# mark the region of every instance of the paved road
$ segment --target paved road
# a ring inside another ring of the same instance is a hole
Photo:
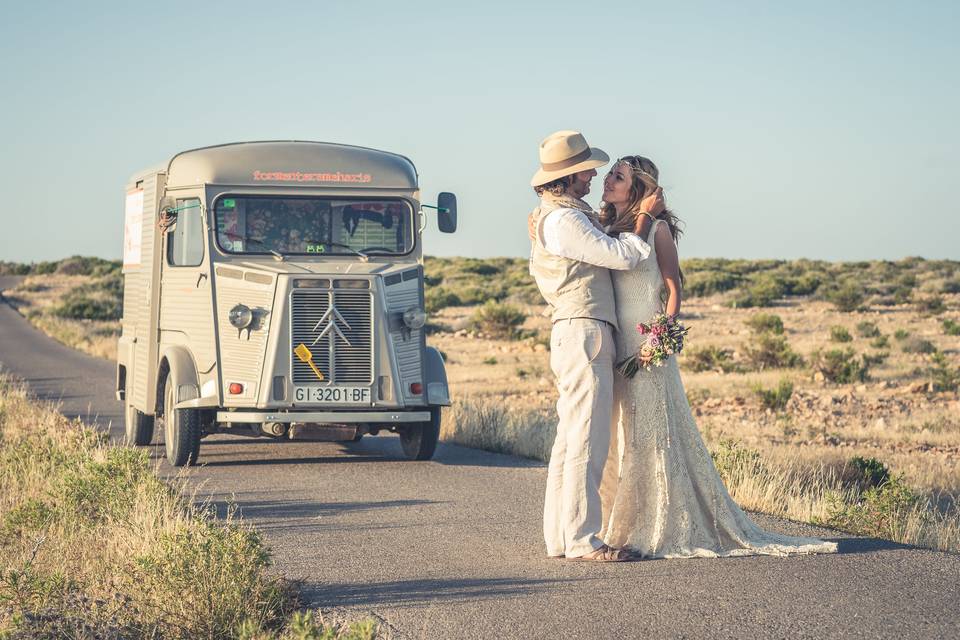
[[[792,533],[819,535],[839,541],[841,554],[831,556],[654,561],[615,565],[580,564],[544,559],[540,539],[541,496],[546,477],[542,464],[443,444],[432,462],[403,461],[396,438],[366,438],[357,444],[279,443],[221,436],[204,441],[200,467],[189,472],[202,497],[239,504],[245,518],[265,533],[280,572],[305,581],[307,602],[350,616],[373,615],[388,623],[394,638],[615,638],[623,637],[930,638],[958,637],[960,556],[915,549],[758,516],[764,526]],[[107,425],[111,419],[120,433],[120,406],[111,398],[113,364],[80,355],[39,334],[6,305],[0,303],[0,364],[26,379],[38,396],[62,402],[63,412]]]

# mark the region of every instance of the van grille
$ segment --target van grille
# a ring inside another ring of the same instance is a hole
[[[300,360],[294,351],[300,343],[306,345],[313,354],[313,361],[325,378],[324,382],[366,384],[373,382],[372,338],[372,313],[373,299],[371,290],[341,289],[295,289],[291,295],[292,300],[291,347],[292,377],[294,384],[316,384],[320,382],[308,364]]]

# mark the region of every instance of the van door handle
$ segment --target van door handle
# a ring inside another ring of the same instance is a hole
[[[201,272],[198,276],[197,282],[196,283],[195,288],[198,288],[200,284],[201,280],[207,278],[207,274]]]

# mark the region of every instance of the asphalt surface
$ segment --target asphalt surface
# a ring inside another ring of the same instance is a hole
[[[960,555],[931,552],[756,515],[762,526],[790,533],[821,536],[839,542],[839,555],[653,561],[602,565],[546,559],[541,541],[541,506],[546,470],[540,463],[443,444],[431,462],[406,462],[395,437],[367,437],[357,443],[287,443],[219,436],[203,440],[199,466],[186,472],[200,499],[209,499],[225,510],[230,502],[240,507],[244,519],[264,533],[279,573],[303,580],[306,603],[348,618],[375,616],[394,638],[644,638],[648,637],[789,638],[954,638],[960,636]],[[0,362],[3,368],[25,379],[36,396],[59,403],[62,412],[109,429],[115,435],[122,433],[121,407],[113,398],[113,364],[79,354],[34,331],[10,306],[0,303]],[[163,474],[173,472],[162,460],[162,446],[151,446]],[[11,282],[0,278],[0,290]]]

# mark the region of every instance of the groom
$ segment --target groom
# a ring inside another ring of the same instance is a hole
[[[548,556],[611,563],[633,559],[627,552],[604,545],[598,534],[602,524],[600,485],[611,439],[612,394],[615,351],[613,333],[616,328],[615,300],[609,269],[630,270],[649,255],[651,249],[643,240],[650,228],[648,216],[641,216],[633,233],[621,233],[618,238],[609,237],[601,229],[596,215],[582,199],[590,191],[590,180],[597,175],[596,168],[609,163],[609,156],[599,149],[589,147],[581,132],[559,131],[545,138],[540,146],[540,169],[530,182],[542,203],[529,217],[534,237],[529,268],[552,312],[551,367],[558,382],[559,397],[557,405],[559,421],[549,464],[544,511],[544,533]]]

